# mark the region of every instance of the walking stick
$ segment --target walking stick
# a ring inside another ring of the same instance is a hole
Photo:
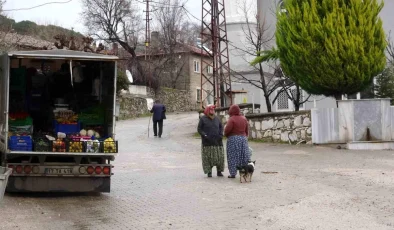
[[[149,135],[150,133],[150,124],[152,117],[153,114],[152,114],[149,119],[148,126],[148,138],[151,136]]]

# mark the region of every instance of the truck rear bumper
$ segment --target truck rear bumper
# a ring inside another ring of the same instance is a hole
[[[110,177],[26,177],[10,176],[8,182],[6,190],[8,192],[61,192],[72,193],[95,192],[110,193]]]

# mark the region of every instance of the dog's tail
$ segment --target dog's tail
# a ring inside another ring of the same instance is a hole
[[[240,166],[236,166],[236,169],[239,170],[243,169],[244,168]]]

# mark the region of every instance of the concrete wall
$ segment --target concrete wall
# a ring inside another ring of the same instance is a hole
[[[310,111],[300,111],[298,112],[268,113],[262,114],[255,114],[246,116],[249,122],[249,138],[253,139],[262,140],[269,142],[278,142],[295,143],[304,142],[310,144],[312,139],[311,116]]]
[[[390,107],[390,99],[369,99],[365,100],[350,100],[338,101],[338,108],[328,109],[312,109],[313,143],[317,144],[340,143],[374,141],[394,141],[394,107]]]

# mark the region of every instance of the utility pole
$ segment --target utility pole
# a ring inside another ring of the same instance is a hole
[[[146,4],[146,12],[145,10],[146,16],[146,23],[145,40],[145,60],[147,60],[147,56],[148,50],[150,46],[150,20],[151,22],[150,15],[150,8],[149,4],[150,0],[145,0]]]
[[[202,53],[201,58],[201,106],[204,107],[208,98],[213,97],[214,104],[218,107],[226,107],[233,104],[233,100],[231,86],[230,66],[229,57],[225,9],[225,5],[224,0],[202,0],[202,21],[201,44]],[[213,69],[212,73],[208,73],[207,68]],[[204,54],[206,54],[210,57],[208,61]]]
[[[151,77],[152,79],[151,72],[151,63],[150,58],[151,60],[150,47],[150,36],[151,38],[150,31],[150,20],[151,22],[150,13],[150,4],[149,6],[150,0],[145,0],[146,4],[146,12],[145,10],[146,16],[146,22],[145,41],[145,61],[148,61],[148,73],[147,71],[149,84],[151,87]]]

